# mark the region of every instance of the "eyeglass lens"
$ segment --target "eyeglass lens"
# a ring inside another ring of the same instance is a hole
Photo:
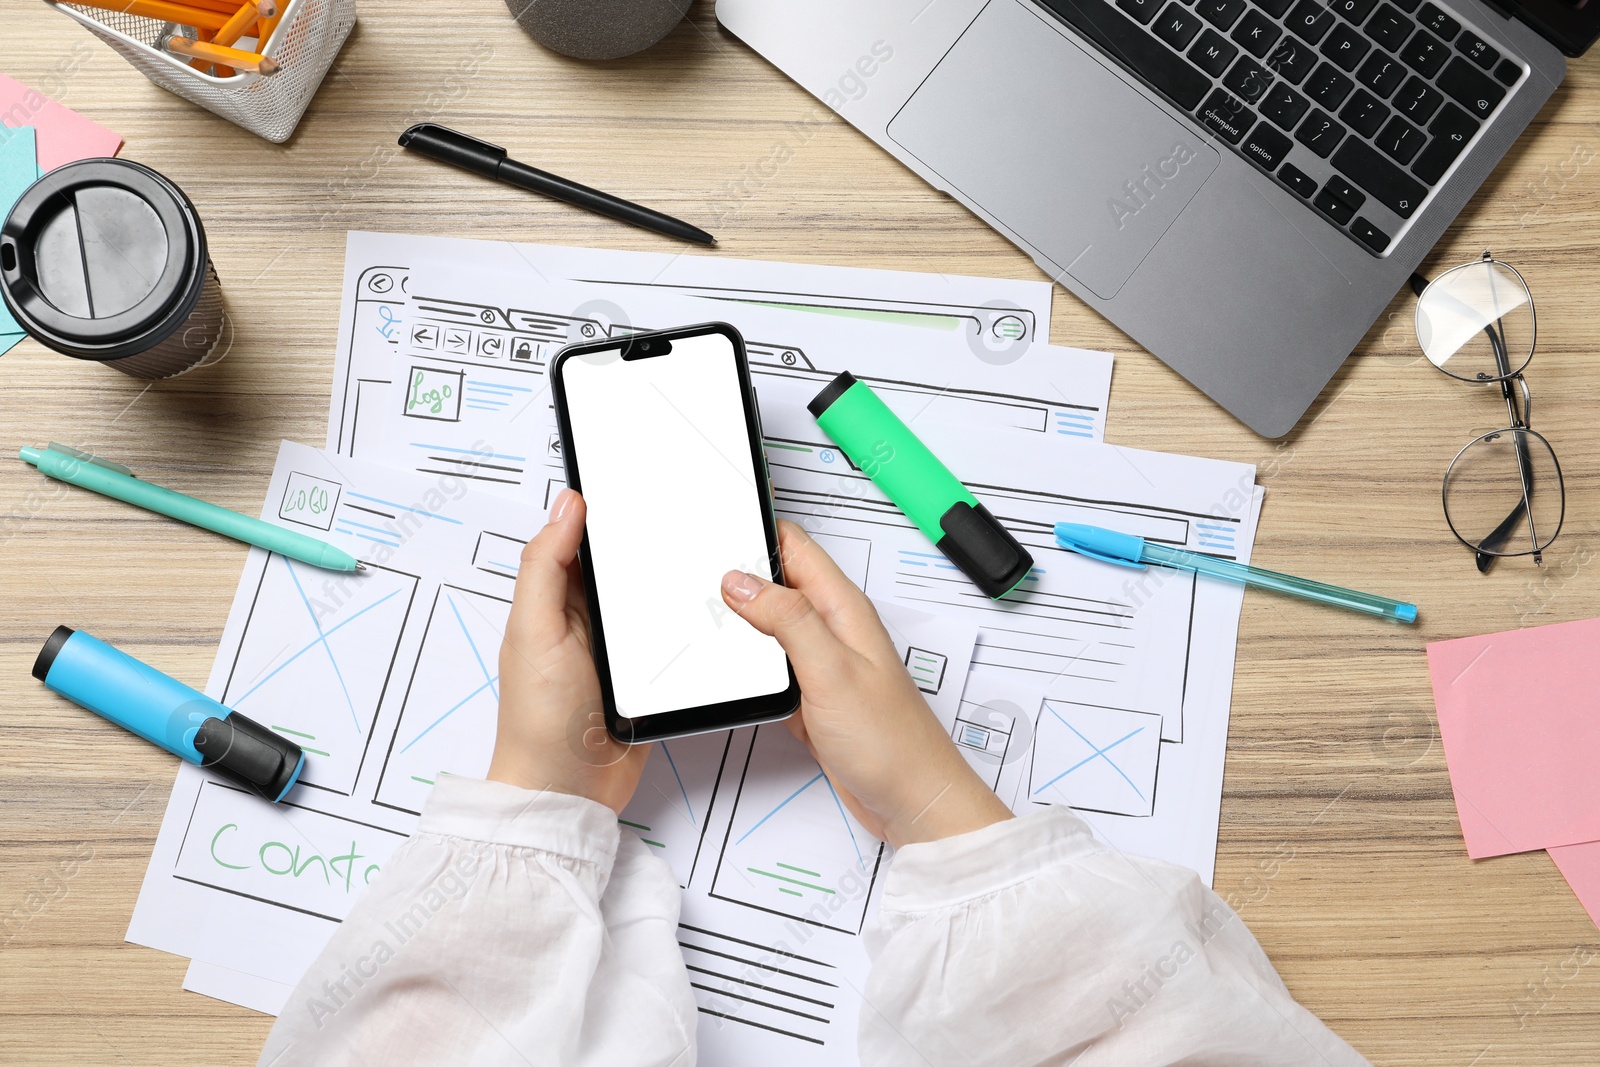
[[[1532,300],[1525,283],[1515,271],[1498,261],[1488,260],[1463,265],[1442,275],[1427,287],[1417,303],[1416,334],[1426,358],[1445,373],[1469,381],[1500,380],[1521,371],[1531,359],[1535,337],[1535,324]]]
[[[1475,548],[1492,555],[1524,555],[1544,550],[1557,535],[1564,519],[1564,491],[1556,457],[1544,437],[1530,430],[1508,429],[1480,437],[1463,449],[1449,469],[1444,482],[1444,503],[1447,519],[1459,538]]]

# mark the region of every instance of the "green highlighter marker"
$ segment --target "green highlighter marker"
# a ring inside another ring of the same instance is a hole
[[[349,572],[366,570],[356,559],[333,545],[141,480],[130,469],[54,442],[45,449],[24,447],[19,457],[48,476],[145,509],[320,568]]]
[[[1033,564],[1032,557],[867,384],[843,371],[807,405],[821,427],[857,468],[861,469],[926,536],[989,597],[997,599],[1014,589],[1027,575]]]

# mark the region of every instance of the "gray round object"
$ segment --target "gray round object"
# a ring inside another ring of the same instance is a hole
[[[507,0],[507,5],[519,24],[539,42],[550,49],[575,58],[593,60],[617,59],[644,50],[665,37],[685,16],[692,0]]]

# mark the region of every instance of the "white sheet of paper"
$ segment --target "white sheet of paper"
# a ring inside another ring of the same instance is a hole
[[[274,981],[241,971],[192,959],[183,980],[182,988],[214,999],[240,1005],[264,1014],[276,1016],[280,1014],[293,990],[293,985]]]
[[[346,575],[318,570],[257,549],[247,562],[207,689],[214,698],[303,745],[308,757],[301,782],[280,805],[269,804],[189,764],[181,766],[127,936],[132,941],[287,984],[298,979],[364,886],[411,831],[436,772],[482,775],[496,716],[498,651],[510,605],[520,545],[541,525],[533,511],[474,491],[456,477],[417,475],[283,443],[262,517],[334,542],[367,563],[366,574]]]
[[[510,308],[538,307],[538,322],[567,321],[570,334],[606,337],[718,319],[731,322],[745,337],[770,459],[809,445],[818,433],[805,405],[843,369],[866,381],[912,426],[938,419],[1026,447],[1042,436],[1071,440],[1102,439],[1112,370],[1110,353],[1021,344],[1003,356],[973,347],[951,319],[920,318],[919,323],[818,313],[649,288],[542,281],[528,271],[494,273],[428,264],[411,271],[407,286],[414,295],[409,329],[393,351],[401,369],[387,392],[371,385],[363,394],[365,435],[383,461],[430,473],[448,471],[545,508],[564,482],[547,368],[554,346],[511,324],[536,317]],[[482,326],[484,322],[507,323],[506,330]]]
[[[435,345],[440,353],[478,356],[481,348],[510,362],[519,350],[493,350],[514,336],[527,344],[526,358],[542,360],[570,341],[586,339],[585,326],[626,318],[605,298],[558,310],[509,301],[498,311],[450,322],[445,305],[430,305],[429,318],[420,318],[410,278],[413,269],[426,265],[533,278],[550,283],[571,279],[666,293],[693,293],[722,309],[736,309],[750,300],[806,309],[820,316],[880,317],[938,332],[956,332],[1000,364],[1048,339],[1052,288],[1048,283],[730,259],[716,255],[642,253],[352,231],[348,236],[339,336],[327,439],[328,450],[364,458],[379,444],[368,429],[376,425],[386,391],[402,372],[397,347],[420,329],[426,331],[415,343]]]

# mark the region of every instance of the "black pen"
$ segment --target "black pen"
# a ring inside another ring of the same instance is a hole
[[[508,158],[505,149],[434,123],[420,123],[406,130],[399,138],[399,146],[480,174],[635,225],[669,236],[705,245],[716,244],[712,235],[679,219],[571,181]]]

